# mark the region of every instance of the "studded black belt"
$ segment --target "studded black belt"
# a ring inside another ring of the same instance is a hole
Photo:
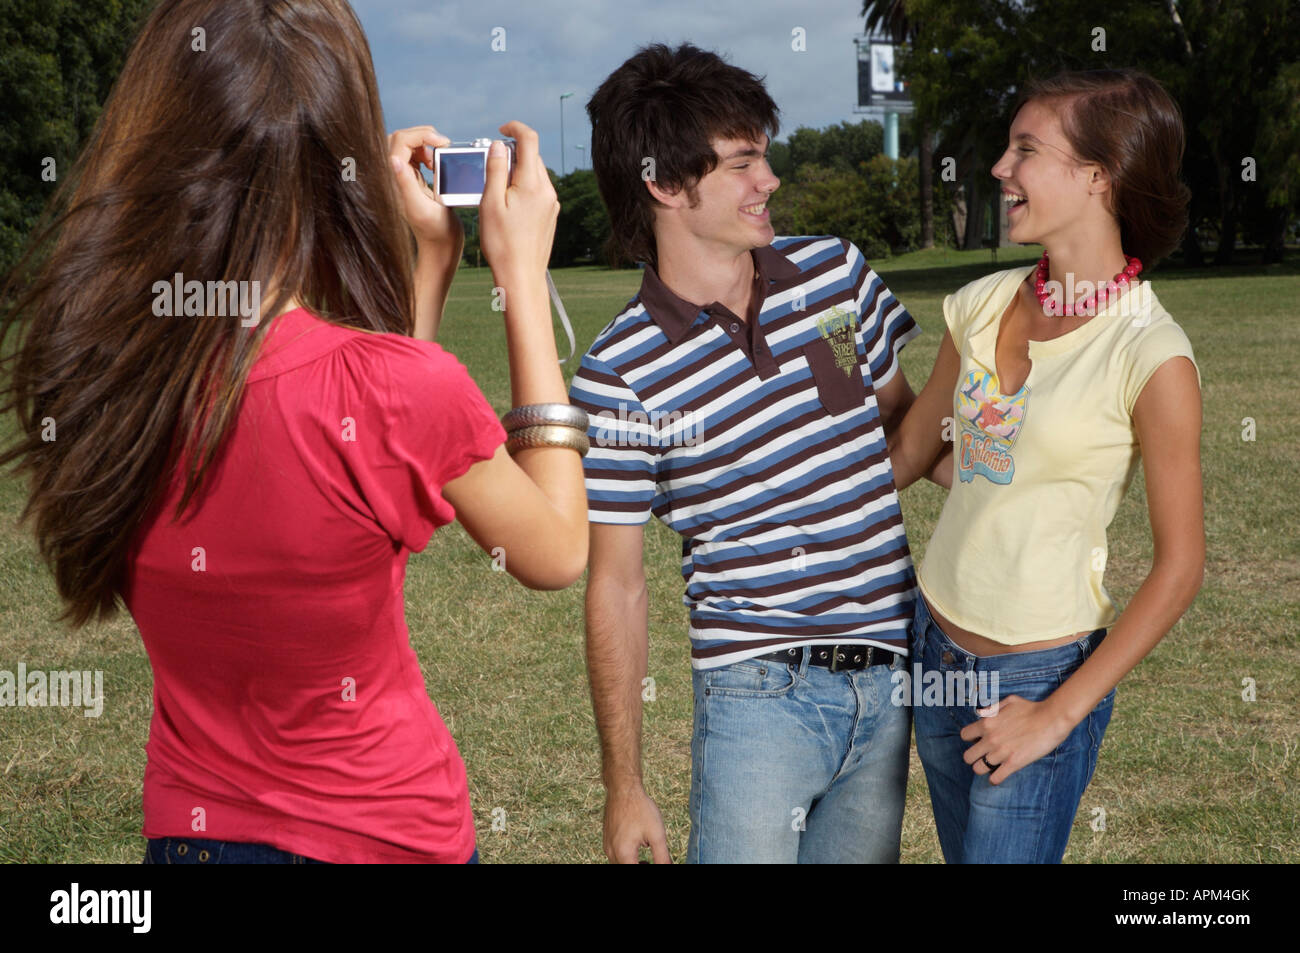
[[[809,655],[808,664],[827,668],[832,671],[859,670],[876,664],[891,664],[895,659],[897,653],[876,646],[854,644],[850,645],[819,645],[792,647],[757,657],[761,659],[783,662],[796,665],[801,663],[805,652]]]

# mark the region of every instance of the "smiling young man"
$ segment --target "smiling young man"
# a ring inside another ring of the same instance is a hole
[[[892,862],[898,860],[911,713],[890,703],[893,674],[903,667],[916,586],[885,439],[913,399],[896,354],[920,330],[851,243],[832,237],[776,238],[767,203],[780,184],[765,160],[766,146],[777,130],[777,109],[758,78],[688,44],[645,47],[610,75],[590,101],[593,167],[611,219],[611,249],[618,258],[646,263],[641,291],[597,337],[571,384],[571,400],[591,413],[591,450],[585,460],[591,534],[586,610],[588,667],[607,790],[604,849],[613,861],[635,862],[644,846],[658,863],[669,861],[664,824],[641,776],[642,681],[648,673],[648,594],[642,557],[644,524],[655,515],[683,537],[682,568],[690,614],[694,700],[688,862]],[[939,481],[951,478],[951,456],[942,456],[931,471]]]

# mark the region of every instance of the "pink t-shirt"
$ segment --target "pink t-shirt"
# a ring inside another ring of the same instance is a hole
[[[403,584],[408,554],[425,548],[434,530],[456,516],[439,490],[477,461],[491,457],[506,434],[464,366],[437,345],[392,334],[371,334],[330,324],[301,309],[276,317],[249,378],[237,419],[227,433],[208,485],[177,523],[171,520],[183,484],[180,471],[134,539],[124,594],[154,668],[154,694],[143,796],[145,837],[187,837],[262,843],[329,862],[466,862],[476,844],[465,771],[455,743],[430,700],[405,622]]]

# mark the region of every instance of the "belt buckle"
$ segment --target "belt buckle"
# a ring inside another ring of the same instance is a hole
[[[852,646],[855,650],[860,649],[865,651],[865,664],[851,670],[856,670],[868,668],[873,664],[873,655],[875,646],[868,645],[866,646]],[[839,671],[838,662],[839,651],[840,645],[832,646],[832,656],[830,670],[831,672]]]

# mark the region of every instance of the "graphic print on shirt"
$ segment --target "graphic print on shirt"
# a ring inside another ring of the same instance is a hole
[[[836,366],[840,368],[846,376],[851,376],[858,367],[858,360],[855,335],[858,317],[853,310],[846,311],[835,305],[817,319],[817,327],[822,337],[829,345],[835,358]]]
[[[977,473],[996,484],[1011,484],[1014,474],[1014,459],[1010,451],[1017,439],[1023,424],[1030,392],[1026,385],[1016,394],[1007,398],[1000,393],[996,374],[980,369],[969,371],[957,391],[957,407],[961,430],[957,450],[958,475],[962,482],[971,482]]]

